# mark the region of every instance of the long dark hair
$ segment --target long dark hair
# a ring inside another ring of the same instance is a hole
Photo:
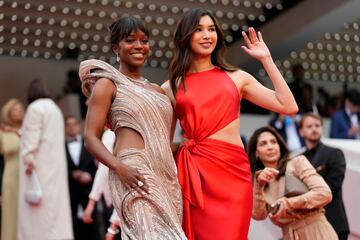
[[[111,48],[112,50],[118,45],[121,40],[127,37],[131,34],[132,31],[136,31],[139,30],[143,32],[147,37],[150,37],[149,32],[142,20],[136,17],[130,16],[123,16],[114,22],[109,26],[110,34],[110,38]]]
[[[285,175],[286,168],[289,157],[289,151],[287,146],[284,140],[278,132],[273,128],[269,126],[265,126],[260,128],[256,130],[255,131],[251,137],[248,144],[248,154],[253,175],[254,177],[254,173],[259,170],[264,169],[265,167],[261,160],[256,157],[256,153],[258,140],[260,135],[265,132],[269,132],[270,133],[275,137],[280,148],[280,158],[278,161],[277,166],[277,170],[279,170],[279,174],[277,175],[276,179],[279,179],[280,177]]]
[[[184,83],[185,76],[191,65],[193,58],[192,50],[190,46],[190,42],[192,34],[194,33],[199,24],[200,18],[204,16],[209,16],[214,23],[217,35],[217,41],[216,46],[214,50],[211,55],[211,60],[213,64],[223,70],[230,71],[234,71],[237,69],[226,62],[224,58],[225,46],[224,35],[217,21],[213,15],[208,11],[204,9],[199,8],[195,8],[186,12],[178,23],[175,32],[173,40],[174,46],[174,54],[169,68],[169,72],[170,86],[175,96],[177,89],[177,87],[180,80],[183,85],[185,90],[185,81]]]
[[[40,79],[35,79],[30,82],[28,89],[27,101],[29,104],[38,99],[43,98],[50,98],[50,95],[47,87],[44,81]]]

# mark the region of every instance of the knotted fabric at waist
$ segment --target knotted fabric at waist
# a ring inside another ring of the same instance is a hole
[[[197,143],[196,142],[194,139],[188,139],[183,145],[182,147],[186,149],[191,152],[193,150]]]
[[[203,207],[204,203],[201,178],[199,168],[204,164],[203,160],[215,161],[226,168],[227,161],[229,158],[238,160],[244,157],[247,161],[247,156],[244,149],[240,146],[216,139],[208,138],[199,141],[195,139],[189,138],[179,149],[177,156],[178,179],[181,186],[184,198],[188,200],[192,206]]]

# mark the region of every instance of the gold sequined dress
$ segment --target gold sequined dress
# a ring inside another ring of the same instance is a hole
[[[114,206],[121,220],[122,240],[146,240],[153,240],[157,239],[168,240],[186,239],[181,227],[182,219],[182,197],[177,178],[177,170],[170,146],[170,135],[172,119],[172,106],[167,96],[157,92],[149,90],[137,85],[109,64],[99,60],[87,60],[80,63],[79,73],[84,94],[88,97],[94,84],[99,78],[106,78],[112,80],[116,86],[117,90],[115,98],[110,108],[108,116],[108,123],[112,130],[116,131],[119,127],[126,127],[137,131],[143,138],[145,145],[145,149],[137,149],[133,148],[122,150],[116,154],[116,158],[123,163],[139,170],[146,178],[152,193],[143,196],[134,191],[127,191],[113,170],[109,172],[109,184],[113,199]]]

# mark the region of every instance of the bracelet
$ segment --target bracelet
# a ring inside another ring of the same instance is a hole
[[[119,229],[117,229],[115,230],[110,227],[108,229],[107,227],[107,232],[113,235],[117,235],[115,234],[119,233]]]

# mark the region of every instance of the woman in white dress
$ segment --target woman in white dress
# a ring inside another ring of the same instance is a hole
[[[29,105],[27,109],[23,123],[20,151],[19,219],[18,234],[18,240],[68,240],[73,239],[72,225],[70,205],[68,185],[68,177],[65,152],[64,119],[60,110],[50,97],[44,84],[41,80],[36,79],[30,83],[28,91],[28,99]],[[30,182],[34,176],[34,171],[37,174],[43,194],[40,204],[36,205],[32,205],[25,201],[25,194]]]

